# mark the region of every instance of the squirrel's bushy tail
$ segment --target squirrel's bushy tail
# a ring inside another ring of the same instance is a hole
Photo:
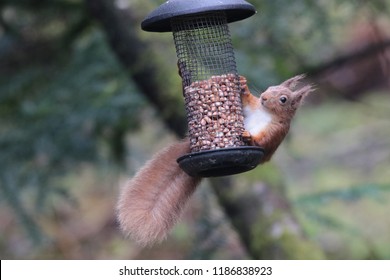
[[[122,230],[138,243],[144,246],[154,242],[163,240],[174,225],[179,217],[185,204],[199,183],[200,178],[189,177],[179,166],[175,160],[179,157],[190,152],[190,148],[189,139],[181,142],[177,142],[169,146],[157,154],[140,169],[121,191],[117,207],[117,216]]]

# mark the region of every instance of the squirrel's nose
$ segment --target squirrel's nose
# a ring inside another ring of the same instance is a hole
[[[263,96],[261,96],[262,101],[267,101],[267,97]]]

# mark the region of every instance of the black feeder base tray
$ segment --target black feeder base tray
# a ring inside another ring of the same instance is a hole
[[[250,146],[243,146],[245,147],[227,148],[191,153],[183,156],[177,159],[179,166],[189,175],[195,177],[214,177],[232,175],[248,171],[254,169],[260,162],[264,154],[264,150],[262,148]]]

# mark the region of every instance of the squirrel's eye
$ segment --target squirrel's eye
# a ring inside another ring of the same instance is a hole
[[[281,104],[285,104],[287,101],[288,100],[286,96],[281,96],[279,99],[279,100]]]

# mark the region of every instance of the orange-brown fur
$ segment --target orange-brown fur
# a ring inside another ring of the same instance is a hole
[[[133,239],[142,245],[146,245],[155,241],[160,241],[164,239],[179,217],[182,209],[184,205],[195,189],[199,182],[200,178],[191,177],[181,170],[176,161],[178,157],[190,152],[188,139],[186,141],[174,143],[157,154],[143,166],[121,191],[117,208],[118,220],[123,231]]]
[[[140,244],[144,245],[163,240],[174,225],[179,217],[185,204],[198,185],[201,178],[190,177],[177,164],[176,159],[185,154],[190,153],[190,146],[189,139],[180,142],[174,143],[160,152],[142,167],[121,191],[117,207],[118,220],[123,231]],[[311,91],[311,86],[306,86],[297,91],[292,91],[302,76],[297,76],[279,85],[268,89],[258,98],[252,95],[247,87],[245,78],[241,77],[242,97],[243,107],[253,111],[262,110],[272,117],[270,123],[265,127],[255,133],[244,132],[243,137],[249,144],[263,147],[266,152],[261,162],[268,162],[288,132],[291,120],[305,95]],[[282,107],[278,100],[282,94],[288,97],[288,102]]]
[[[262,110],[271,115],[271,121],[265,128],[260,130],[254,134],[251,134],[246,130],[243,135],[244,139],[251,145],[259,146],[265,149],[265,154],[261,161],[263,162],[269,161],[289,131],[291,121],[305,96],[313,90],[311,86],[307,85],[296,91],[294,91],[295,88],[304,75],[299,75],[288,80],[277,86],[271,86],[257,98],[251,94],[246,84],[245,78],[241,76],[242,92],[243,90],[242,98],[243,108],[247,107],[251,109],[250,111]],[[284,96],[286,98],[286,102],[282,104],[279,99]]]

